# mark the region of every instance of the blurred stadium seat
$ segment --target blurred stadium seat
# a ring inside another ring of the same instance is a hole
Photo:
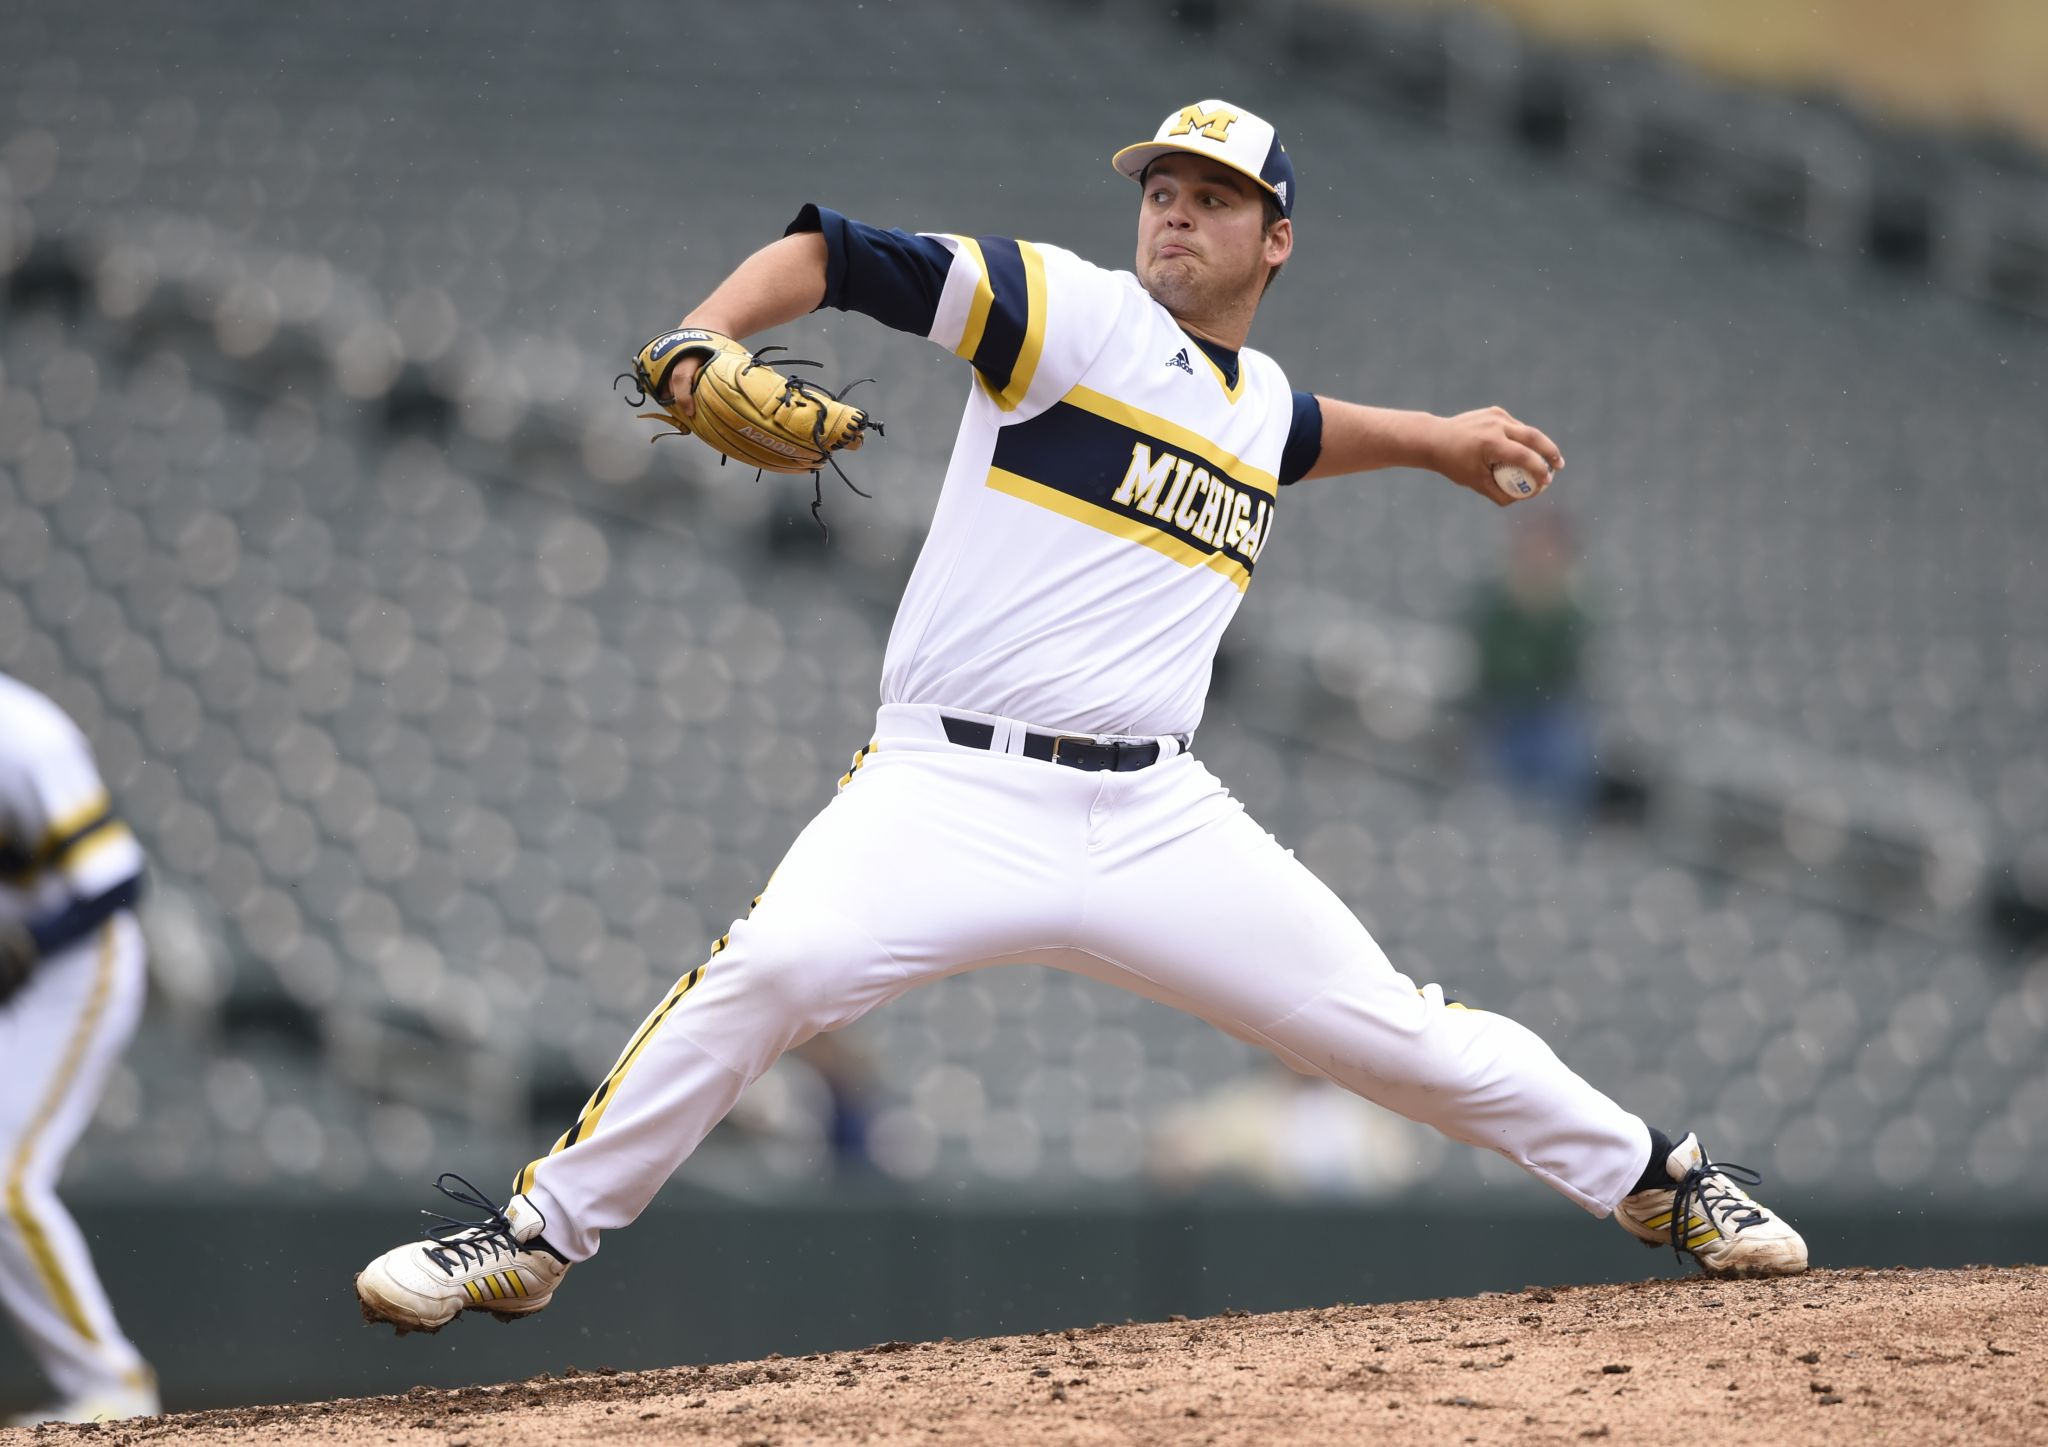
[[[816,344],[836,371],[884,374],[888,442],[861,457],[876,502],[827,493],[828,546],[811,529],[808,492],[709,471],[700,450],[653,448],[606,385],[619,356],[813,196],[882,223],[1033,231],[1120,261],[1129,202],[1101,159],[1176,97],[1276,93],[1272,75],[1125,11],[1063,10],[1057,33],[1001,10],[966,32],[937,0],[896,3],[882,53],[921,76],[976,74],[972,90],[876,83],[856,95],[874,167],[850,177],[832,146],[854,101],[788,78],[836,71],[831,33],[740,11],[691,19],[747,117],[680,152],[664,133],[689,65],[654,12],[528,7],[509,46],[503,11],[293,10],[231,0],[204,7],[13,7],[0,16],[0,666],[51,693],[84,724],[155,868],[156,1025],[123,1067],[77,1169],[89,1179],[352,1182],[539,1148],[657,994],[746,904],[868,731],[888,616],[937,486],[960,379],[911,344],[830,316]],[[1446,410],[1498,400],[1556,433],[1573,462],[1557,495],[1585,539],[1587,602],[1603,623],[1595,691],[1611,750],[1644,759],[1652,802],[1643,824],[1566,837],[1455,767],[1456,610],[1512,522],[1400,477],[1302,487],[1225,652],[1204,749],[1213,768],[1365,918],[1402,968],[1522,1018],[1621,1100],[1821,1194],[1884,1187],[2048,1201],[2048,957],[2016,958],[1988,927],[1987,882],[2014,861],[2048,860],[2048,501],[2047,331],[1949,293],[1757,234],[1808,226],[1807,170],[1759,168],[1740,197],[1681,196],[1708,211],[1750,206],[1747,231],[1340,96],[1335,85],[1274,104],[1303,171],[1302,245],[1257,334],[1306,387]],[[946,982],[853,1028],[873,1068],[872,1159],[904,1179],[1120,1181],[1142,1172],[1149,1131],[1253,1060],[1207,1027],[1078,980],[1017,972]],[[1682,189],[1685,147],[1725,143],[1728,97],[1662,91],[1671,128],[1628,178],[1650,192]],[[757,1116],[778,1131],[820,1098],[795,1071]],[[1842,150],[1837,120],[1792,135],[1750,111],[1793,154]],[[1418,1185],[1455,1186],[1488,1166],[1458,1151],[1432,1158]],[[1136,99],[1100,85],[1142,51],[1155,70]],[[1419,95],[1434,83],[1427,47],[1385,61]],[[829,1152],[796,1131],[792,1169],[829,1170]],[[2048,908],[2048,862],[2014,875]]]

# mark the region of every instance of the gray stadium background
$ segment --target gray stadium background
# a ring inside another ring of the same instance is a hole
[[[1033,236],[1122,264],[1133,196],[1104,158],[1186,100],[1220,93],[1278,119],[1301,174],[1300,245],[1253,338],[1311,389],[1445,411],[1499,401],[1558,437],[1602,646],[1596,680],[1611,809],[1601,828],[1569,836],[1475,779],[1456,748],[1463,598],[1498,566],[1515,519],[1406,474],[1302,488],[1226,646],[1201,746],[1210,764],[1361,913],[1405,970],[1524,1019],[1610,1093],[1763,1169],[1829,1260],[1969,1260],[2017,1251],[2048,1205],[2048,751],[2048,509],[2041,169],[1962,138],[1894,135],[1840,106],[1724,91],[1644,59],[1526,52],[1474,17],[1140,6],[285,6],[10,5],[0,33],[0,667],[50,692],[81,720],[154,863],[152,1012],[69,1176],[120,1307],[184,1404],[487,1378],[576,1359],[628,1365],[1155,1312],[1468,1290],[1668,1269],[1490,1159],[1394,1126],[1375,1134],[1357,1200],[1280,1201],[1221,1184],[1177,1191],[1145,1169],[1156,1141],[1259,1062],[1208,1027],[1061,976],[1020,971],[935,987],[846,1032],[870,1071],[872,1165],[834,1164],[815,1067],[778,1069],[639,1231],[620,1236],[542,1325],[395,1344],[354,1331],[347,1273],[412,1225],[436,1170],[459,1169],[492,1190],[562,1126],[650,1001],[746,904],[867,733],[890,609],[922,534],[965,381],[933,348],[834,313],[790,331],[837,378],[871,374],[889,437],[856,460],[870,504],[827,483],[828,545],[808,520],[809,486],[719,473],[692,443],[652,448],[607,385],[625,355],[812,199],[884,225]],[[0,1355],[0,1395],[30,1395],[20,1359]]]

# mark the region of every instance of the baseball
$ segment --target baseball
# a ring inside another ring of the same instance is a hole
[[[1509,496],[1524,499],[1534,497],[1542,489],[1526,470],[1516,464],[1491,464],[1491,473],[1496,484]]]

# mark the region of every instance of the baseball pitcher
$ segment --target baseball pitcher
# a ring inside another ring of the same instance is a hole
[[[767,361],[736,341],[831,305],[928,338],[965,361],[973,378],[937,509],[889,637],[874,734],[754,904],[652,1010],[576,1120],[546,1155],[522,1168],[502,1210],[455,1177],[441,1188],[483,1215],[377,1257],[356,1280],[367,1318],[431,1332],[467,1309],[513,1318],[542,1309],[570,1267],[636,1216],[742,1093],[783,1052],[928,982],[968,970],[1027,963],[1069,970],[1171,1005],[1454,1139],[1498,1152],[1596,1216],[1612,1213],[1634,1237],[1691,1253],[1714,1274],[1791,1274],[1806,1268],[1802,1238],[1741,1189],[1755,1174],[1710,1159],[1695,1135],[1672,1139],[1574,1075],[1534,1033],[1501,1015],[1458,1007],[1399,972],[1340,900],[1250,817],[1193,749],[1214,655],[1296,484],[1394,466],[1425,467],[1501,506],[1541,493],[1565,461],[1552,439],[1495,406],[1448,417],[1375,408],[1294,390],[1277,362],[1245,345],[1260,299],[1294,247],[1295,171],[1271,124],[1239,106],[1212,99],[1170,114],[1152,138],[1112,158],[1140,190],[1134,269],[1107,271],[1057,247],[1005,238],[879,230],[812,204],[673,329],[643,347],[631,375],[675,425],[756,466],[783,457],[812,472],[862,435],[838,398],[758,385]]]

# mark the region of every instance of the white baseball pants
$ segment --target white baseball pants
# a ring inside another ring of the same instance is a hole
[[[515,1184],[545,1216],[547,1240],[573,1260],[594,1254],[602,1232],[631,1222],[746,1088],[785,1051],[932,980],[1000,964],[1042,964],[1089,976],[1199,1016],[1311,1076],[1320,1076],[1457,1140],[1498,1151],[1596,1215],[1609,1212],[1646,1168],[1648,1127],[1570,1071],[1535,1034],[1503,1016],[1425,1000],[1338,898],[1254,821],[1206,768],[1165,739],[1160,762],[1133,772],[1088,772],[1021,756],[1024,725],[958,710],[886,704],[876,734],[833,800],[801,833],[753,908],[647,1017],[572,1129]],[[992,724],[995,744],[987,751],[946,741],[941,714]]]
[[[116,1387],[136,1387],[150,1381],[143,1359],[119,1328],[82,1235],[54,1191],[63,1161],[91,1118],[112,1065],[135,1031],[147,987],[142,933],[132,914],[118,914],[88,939],[41,962],[22,991],[0,1008],[0,1226],[0,1301],[60,1395],[73,1398]]]

